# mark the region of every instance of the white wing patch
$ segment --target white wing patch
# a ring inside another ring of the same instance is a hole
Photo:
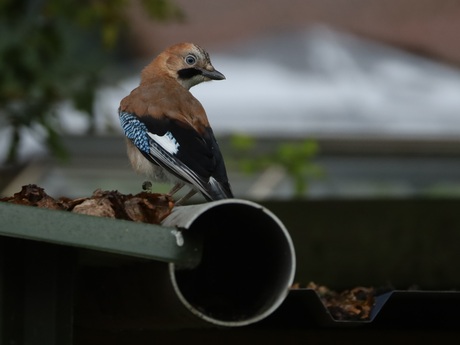
[[[174,137],[171,132],[168,131],[162,136],[157,135],[149,132],[148,134],[150,138],[156,142],[158,144],[165,150],[170,154],[175,154],[178,152],[180,144],[177,141]]]

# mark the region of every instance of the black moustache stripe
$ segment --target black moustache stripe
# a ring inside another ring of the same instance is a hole
[[[202,73],[201,71],[195,68],[185,68],[187,69],[182,69],[178,71],[178,77],[181,79],[189,79],[195,77],[193,76],[201,75]]]

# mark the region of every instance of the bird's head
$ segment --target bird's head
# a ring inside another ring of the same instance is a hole
[[[209,55],[204,49],[197,45],[192,43],[179,43],[168,48],[159,55],[150,65],[146,67],[142,73],[147,75],[152,72],[152,69],[159,70],[174,78],[183,86],[188,89],[204,81],[217,80],[221,80],[226,79],[224,75],[215,69],[211,63]]]

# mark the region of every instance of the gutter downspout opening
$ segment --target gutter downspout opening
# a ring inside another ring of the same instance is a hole
[[[196,268],[180,267],[173,263],[169,264],[170,277],[174,289],[182,304],[195,315],[204,320],[217,325],[226,326],[243,326],[262,320],[276,310],[284,300],[293,281],[295,272],[295,251],[290,235],[279,219],[267,209],[253,202],[235,199],[226,199],[199,205],[177,207],[169,217],[164,220],[163,225],[170,227],[174,226],[183,230],[184,242],[190,236],[201,236],[203,241],[202,260]]]

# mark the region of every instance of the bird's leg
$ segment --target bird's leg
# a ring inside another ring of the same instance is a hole
[[[176,202],[175,203],[176,206],[180,206],[181,205],[189,199],[198,192],[192,188],[187,194],[182,197]]]
[[[142,184],[142,188],[143,190],[148,192],[152,192],[152,182],[150,181],[144,181]]]
[[[185,184],[181,182],[179,182],[175,184],[167,194],[170,196],[172,196],[180,190]]]

